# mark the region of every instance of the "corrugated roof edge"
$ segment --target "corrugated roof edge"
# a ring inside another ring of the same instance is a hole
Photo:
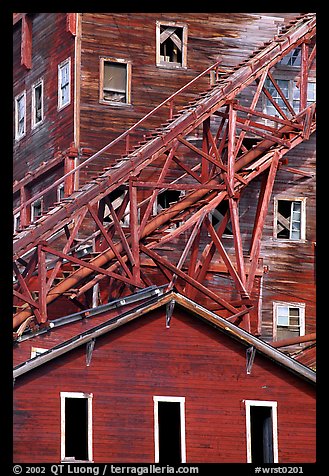
[[[219,329],[233,338],[245,344],[253,347],[261,354],[311,383],[316,383],[316,372],[276,349],[270,345],[239,327],[184,296],[178,293],[172,291],[167,293],[152,297],[145,303],[139,306],[88,330],[58,345],[39,355],[20,364],[14,368],[13,374],[14,380],[20,376],[64,354],[125,324],[133,320],[173,301],[180,306]]]

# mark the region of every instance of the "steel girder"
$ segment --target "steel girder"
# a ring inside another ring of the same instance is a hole
[[[170,104],[169,121],[162,125],[132,152],[124,154],[123,158],[48,212],[35,223],[14,236],[14,320],[15,338],[23,332],[26,326],[48,326],[48,306],[60,296],[65,296],[81,308],[88,307],[85,297],[104,279],[108,279],[107,299],[152,284],[153,274],[148,272],[155,269],[167,283],[168,289],[174,288],[192,298],[204,296],[213,303],[218,314],[250,330],[250,321],[263,227],[276,174],[284,155],[309,137],[315,130],[315,104],[307,105],[307,88],[309,73],[315,60],[315,16],[310,14],[298,19],[283,33],[230,73],[220,70],[217,63],[199,76],[214,68],[218,77],[214,86],[174,116],[172,106],[176,93],[158,107]],[[300,47],[302,54],[298,80],[300,93],[299,110],[295,111],[292,102],[286,98],[273,74],[276,65],[296,47]],[[253,225],[249,231],[248,252],[241,232],[238,206],[241,195],[251,182],[259,176],[263,178]],[[238,298],[228,298],[225,293],[211,288],[205,282],[214,263],[215,252],[217,268],[228,277]],[[180,190],[182,196],[154,216],[155,206],[162,192]],[[80,165],[78,169],[126,140],[132,132],[132,128]],[[211,213],[225,200],[228,210],[217,228],[212,221]],[[232,228],[234,249],[225,249],[222,236],[229,220]],[[273,105],[275,115],[265,114],[260,106],[261,97]],[[179,251],[170,258],[166,252],[169,243],[174,249],[179,241]],[[266,86],[266,81],[271,83],[281,104],[273,98]],[[200,141],[193,140],[194,132],[202,130]],[[253,145],[246,143],[246,138],[255,138]],[[76,168],[61,179],[76,172]]]

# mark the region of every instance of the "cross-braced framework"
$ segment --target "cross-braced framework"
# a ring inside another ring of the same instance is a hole
[[[315,15],[302,15],[293,24],[232,71],[222,70],[218,62],[165,101],[129,130],[43,191],[29,200],[23,200],[18,210],[23,212],[33,201],[59,184],[71,179],[87,163],[105,154],[117,153],[121,146],[122,158],[55,206],[34,223],[17,232],[14,238],[14,336],[19,336],[28,327],[49,326],[48,306],[61,296],[75,303],[79,309],[89,309],[95,288],[103,302],[125,295],[152,284],[165,284],[168,290],[175,289],[189,298],[207,303],[216,313],[252,332],[250,316],[258,296],[257,283],[263,228],[276,175],[285,155],[315,132],[315,102],[308,101],[308,82],[315,58]],[[289,97],[275,78],[275,66],[297,51],[300,57],[297,79],[298,96]],[[238,203],[252,181],[260,186],[256,211],[251,229],[242,234]],[[210,72],[215,79],[210,89],[174,115],[174,101],[179,94]],[[145,121],[154,118],[159,109],[169,107],[169,119],[130,151],[132,135]],[[231,246],[225,246],[225,235],[230,230]],[[271,106],[266,110],[263,102]]]

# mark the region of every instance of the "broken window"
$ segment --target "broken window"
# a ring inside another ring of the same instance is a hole
[[[101,78],[100,79],[101,86],[100,91],[100,101],[105,102],[130,104],[130,93],[131,63],[123,60],[105,58],[101,58],[100,69]]]
[[[31,206],[31,222],[37,221],[36,220],[40,217],[41,217],[43,210],[43,203],[41,198],[32,203]]]
[[[186,67],[186,55],[187,33],[187,26],[173,22],[163,23],[157,21],[156,28],[157,47],[156,54],[156,61],[157,65],[167,66]]]
[[[276,79],[276,82],[283,95],[288,101],[296,113],[298,113],[300,108],[300,89],[297,85],[296,81],[284,79]],[[288,117],[291,115],[281,96],[269,78],[267,78],[264,85],[276,103]],[[307,90],[307,107],[316,101],[316,83],[309,80]],[[265,98],[264,113],[275,116],[279,116],[279,112],[277,110],[268,98]]]
[[[58,65],[58,109],[60,109],[71,103],[70,102],[70,57],[66,60]]]
[[[23,93],[15,97],[15,139],[18,140],[24,136],[26,132],[26,92],[24,91]]]
[[[227,213],[229,213],[229,209],[228,202],[227,200],[223,200],[211,213],[211,222],[216,231]],[[224,230],[223,235],[227,237],[233,237],[232,225],[230,220],[229,219]]]
[[[88,394],[76,392],[61,392],[61,433],[62,437],[61,446],[61,457],[62,461],[92,461],[92,394]]]
[[[247,440],[247,462],[256,464],[269,463],[278,463],[277,429],[277,402],[263,401],[258,401],[246,400],[246,418]]]
[[[39,80],[37,83],[32,86],[32,128],[38,125],[43,119],[43,80]]]
[[[291,50],[288,54],[283,57],[279,63],[280,65],[293,66],[300,66],[301,64],[301,47],[297,47],[297,48]]]
[[[296,337],[300,336],[305,334],[305,304],[303,303],[298,304],[294,303],[278,303],[273,303],[274,309],[274,316],[273,321],[274,325],[273,334],[275,340],[278,340]]]
[[[154,397],[155,432],[155,463],[175,464],[184,463],[186,462],[185,448],[185,418],[184,411],[185,397]]]
[[[300,199],[296,200],[284,199],[275,199],[275,238],[280,239],[293,240],[297,240],[297,241],[305,239],[305,200]]]

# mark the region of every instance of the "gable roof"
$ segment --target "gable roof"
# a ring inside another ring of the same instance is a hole
[[[256,351],[295,374],[311,383],[316,383],[316,372],[281,352],[265,342],[225,319],[190,299],[174,291],[170,292],[150,297],[147,301],[140,305],[83,332],[53,347],[45,352],[14,367],[14,379],[82,345],[87,344],[93,341],[97,338],[127,323],[163,306],[169,305],[173,306],[176,305],[184,309],[213,326],[220,331],[243,344],[247,347],[253,347]]]

